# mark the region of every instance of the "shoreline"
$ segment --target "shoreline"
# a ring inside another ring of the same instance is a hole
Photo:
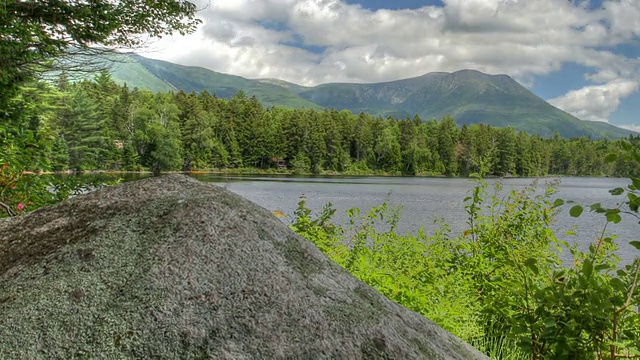
[[[175,171],[163,172],[162,174],[208,175],[229,176],[276,176],[299,177],[371,177],[424,178],[475,178],[472,176],[449,176],[440,174],[428,175],[409,175],[382,173],[340,173],[332,172],[315,174],[311,173],[297,173],[293,171],[265,171],[247,169],[238,171],[218,170],[203,170]],[[42,172],[23,172],[23,175],[71,175],[75,176],[82,175],[145,175],[152,176],[152,172],[143,170],[139,171],[99,170],[73,171],[68,170],[55,172],[50,171]],[[482,177],[486,179],[517,179],[538,178],[542,179],[575,177],[576,178],[627,178],[602,175],[564,175],[518,176],[503,176],[489,175]]]

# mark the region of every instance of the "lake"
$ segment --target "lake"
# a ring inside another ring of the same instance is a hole
[[[475,184],[473,179],[455,178],[392,177],[304,177],[282,176],[223,176],[208,174],[198,174],[192,176],[202,181],[213,182],[247,198],[269,210],[280,210],[291,217],[302,194],[306,197],[307,206],[317,213],[330,201],[337,210],[336,219],[338,223],[346,219],[345,211],[356,206],[364,211],[381,204],[387,198],[390,205],[402,205],[399,227],[400,232],[416,232],[422,225],[429,236],[436,228],[435,219],[444,219],[454,235],[468,228],[463,199],[470,195]],[[557,237],[579,245],[583,249],[587,249],[589,243],[601,234],[606,223],[603,215],[588,212],[588,205],[600,202],[604,206],[612,206],[624,198],[611,196],[608,191],[616,187],[625,187],[630,183],[628,179],[608,178],[584,178],[562,177],[555,197],[585,205],[585,211],[580,218],[571,218],[568,211],[572,204],[565,205],[561,208],[553,227]],[[640,252],[629,245],[629,241],[640,239],[637,230],[640,226],[632,217],[624,216],[622,222],[608,227],[608,233],[618,235],[619,255],[624,263],[632,261]],[[488,179],[490,186],[496,181],[500,181],[505,191],[520,189],[532,184],[536,179],[530,178],[511,178],[502,180]],[[566,231],[574,228],[578,236],[566,236]],[[555,179],[538,179],[541,190],[543,184]]]

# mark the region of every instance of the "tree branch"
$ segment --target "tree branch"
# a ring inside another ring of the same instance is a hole
[[[16,214],[14,210],[8,205],[2,202],[0,202],[0,206],[2,206],[6,211],[10,217],[16,216]]]

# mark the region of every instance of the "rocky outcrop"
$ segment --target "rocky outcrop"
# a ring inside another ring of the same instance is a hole
[[[483,355],[422,316],[388,300],[328,259],[312,244],[296,235],[264,209],[226,190],[177,174],[105,188],[23,216],[0,220],[0,359],[75,358],[241,359],[280,358],[481,359]]]

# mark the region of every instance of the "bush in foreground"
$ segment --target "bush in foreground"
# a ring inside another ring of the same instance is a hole
[[[551,201],[555,190],[551,185],[540,196],[533,186],[501,197],[499,185],[491,195],[485,182],[479,180],[470,197],[465,200],[469,229],[456,236],[449,236],[445,225],[431,237],[419,230],[416,235],[396,233],[400,209],[390,207],[385,203],[363,214],[357,209],[348,210],[349,223],[341,227],[330,222],[335,211],[330,204],[315,218],[301,199],[291,228],[314,243],[331,258],[361,280],[375,288],[390,299],[424,315],[494,358],[501,359],[545,359],[549,358],[580,359],[609,359],[636,358],[640,356],[640,294],[637,286],[640,268],[640,257],[622,268],[614,252],[617,248],[613,238],[605,236],[605,231],[595,239],[586,253],[555,237],[550,226],[563,200]],[[640,179],[634,178],[628,188],[611,190],[613,195],[626,195],[626,200],[616,209],[606,209],[597,204],[590,206],[591,211],[604,214],[609,222],[620,222],[620,213],[638,214]],[[568,250],[573,260],[569,266],[559,259],[558,253]],[[580,216],[583,207],[576,205],[570,209],[571,216]],[[640,242],[631,242],[633,246],[640,249]]]

